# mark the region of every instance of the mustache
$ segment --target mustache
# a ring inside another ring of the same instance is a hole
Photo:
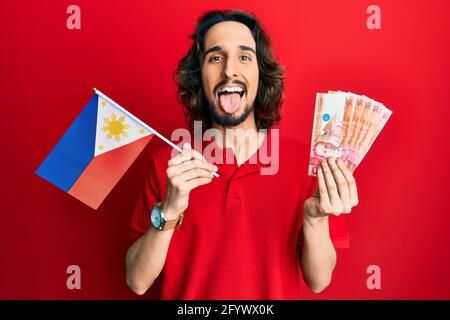
[[[248,89],[247,85],[245,82],[238,80],[234,80],[230,82],[228,80],[224,79],[225,80],[221,80],[214,88],[213,91],[214,95],[217,95],[217,92],[220,87],[224,85],[231,84],[237,84],[242,85],[246,93],[248,90],[246,89]]]

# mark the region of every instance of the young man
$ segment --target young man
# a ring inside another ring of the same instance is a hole
[[[220,133],[211,144],[220,155],[212,163],[188,144],[184,144],[182,152],[171,157],[171,147],[163,147],[153,154],[144,190],[136,206],[132,221],[132,235],[136,240],[126,255],[127,283],[136,294],[143,294],[158,280],[162,299],[301,299],[300,285],[302,277],[313,292],[320,292],[329,285],[336,262],[335,248],[348,246],[347,232],[341,214],[348,213],[358,202],[356,184],[352,175],[342,162],[331,159],[324,161],[316,179],[307,175],[309,147],[291,138],[280,137],[272,126],[280,120],[280,110],[283,94],[283,70],[273,57],[270,40],[254,16],[238,11],[211,11],[202,16],[192,37],[195,42],[187,55],[180,61],[177,73],[179,93],[187,119],[192,128],[194,120],[200,120],[205,129],[213,129]],[[279,156],[276,174],[260,174],[265,165],[258,156],[261,150]],[[250,133],[247,139],[242,139],[239,130],[226,135],[227,129],[242,129]],[[226,161],[224,154],[231,155],[232,163]],[[213,172],[219,172],[219,178],[213,177]]]

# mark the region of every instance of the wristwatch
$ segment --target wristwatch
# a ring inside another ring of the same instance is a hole
[[[166,220],[164,213],[162,209],[162,202],[157,202],[154,206],[150,214],[151,221],[154,228],[162,231],[171,229],[176,227],[177,229],[181,226],[183,218],[183,213],[180,214],[176,219],[170,220]]]

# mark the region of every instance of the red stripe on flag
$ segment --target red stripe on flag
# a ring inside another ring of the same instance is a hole
[[[154,135],[150,135],[123,146],[104,153],[95,157],[89,164],[68,192],[70,194],[92,208],[97,209],[106,197],[125,173],[137,157]]]

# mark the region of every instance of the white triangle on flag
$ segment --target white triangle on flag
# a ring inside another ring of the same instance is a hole
[[[99,95],[98,100],[97,124],[96,128],[95,151],[94,156],[107,152],[135,141],[153,133],[148,130],[104,99]]]

